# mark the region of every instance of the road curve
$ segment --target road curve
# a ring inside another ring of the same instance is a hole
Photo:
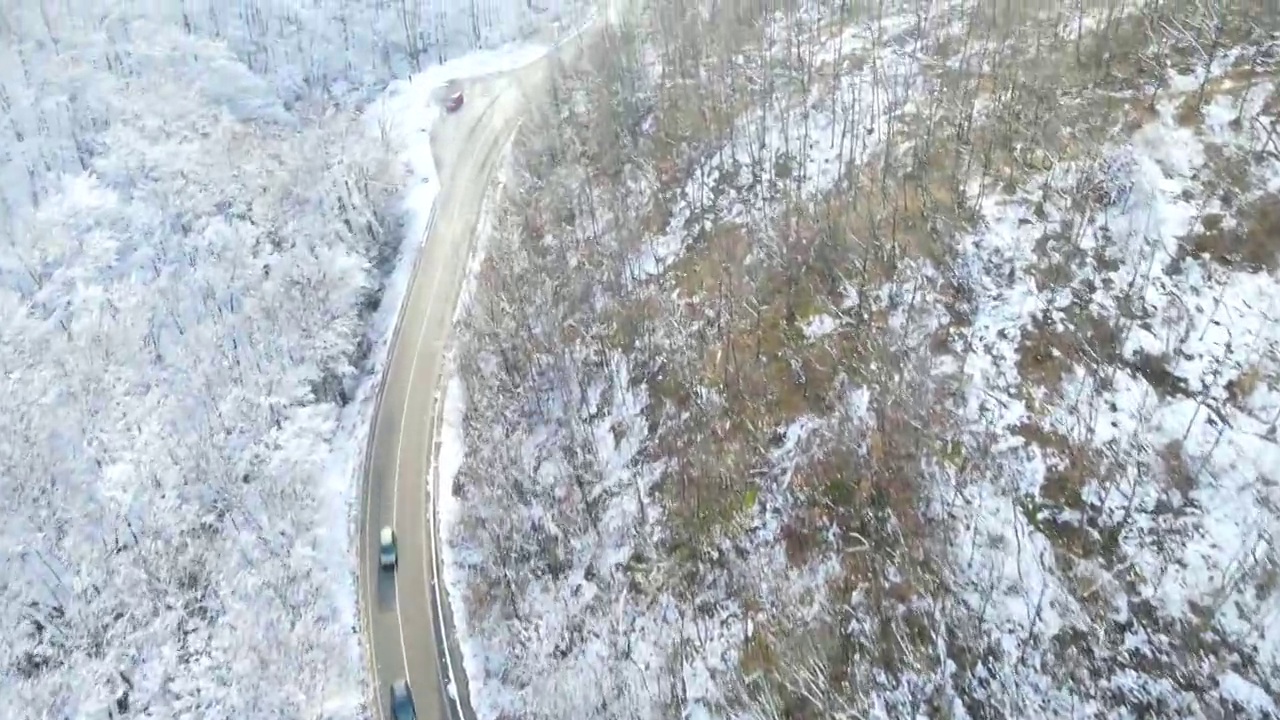
[[[424,720],[470,720],[474,718],[463,668],[455,647],[449,608],[437,586],[438,559],[430,478],[436,443],[443,364],[459,294],[464,281],[482,205],[505,147],[525,115],[544,117],[555,68],[586,61],[585,48],[620,8],[633,13],[637,0],[606,0],[604,16],[539,60],[513,71],[462,82],[467,102],[458,112],[443,116],[433,128],[431,142],[441,187],[392,341],[390,359],[378,393],[366,460],[359,546],[361,620],[366,637],[374,694],[372,716],[378,720],[390,720],[389,685],[406,677],[414,695],[418,717]],[[392,574],[378,569],[378,537],[382,526],[394,527],[398,542],[398,569]],[[461,686],[452,691],[444,685],[453,677]]]
[[[456,655],[450,660],[440,628],[452,626],[444,606],[444,625],[437,613],[435,533],[429,508],[429,477],[436,436],[436,399],[441,387],[444,356],[484,197],[506,144],[518,126],[522,111],[532,102],[543,102],[553,60],[544,59],[512,72],[463,82],[467,103],[456,113],[443,116],[433,130],[432,141],[441,187],[430,227],[405,300],[375,412],[362,501],[359,558],[361,609],[374,687],[373,718],[390,720],[389,684],[407,677],[422,720],[469,720],[472,716],[465,684],[455,694],[466,708],[462,715],[444,684],[451,675],[466,683]],[[394,574],[378,569],[378,534],[387,524],[397,531],[398,567]],[[440,672],[452,663],[453,674]]]

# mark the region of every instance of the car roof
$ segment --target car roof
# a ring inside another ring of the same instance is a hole
[[[391,542],[393,532],[391,528],[388,526],[382,528],[380,536],[382,542],[387,543]]]

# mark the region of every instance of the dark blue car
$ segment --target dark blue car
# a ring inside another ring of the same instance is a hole
[[[391,703],[394,720],[416,720],[416,714],[412,697],[409,686],[406,680],[402,679],[391,683]]]

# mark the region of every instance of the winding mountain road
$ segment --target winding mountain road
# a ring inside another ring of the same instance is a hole
[[[578,54],[579,41],[573,41],[549,55],[514,71],[463,81],[467,101],[457,113],[442,116],[433,129],[432,141],[441,189],[402,311],[375,414],[366,467],[359,549],[361,609],[375,691],[373,718],[391,720],[389,685],[404,677],[408,679],[420,720],[471,720],[469,697],[459,655],[451,651],[453,631],[448,604],[436,587],[439,568],[430,481],[437,434],[439,395],[443,388],[442,370],[456,306],[464,279],[485,194],[496,172],[502,151],[520,123],[522,114],[545,105],[556,61]],[[394,527],[398,538],[398,568],[394,573],[381,571],[378,562],[379,530],[384,526]],[[460,685],[456,690],[446,687],[454,677]]]

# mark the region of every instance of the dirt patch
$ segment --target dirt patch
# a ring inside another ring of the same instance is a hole
[[[1187,461],[1182,443],[1175,440],[1158,449],[1156,453],[1161,478],[1164,482],[1166,489],[1176,494],[1176,504],[1172,502],[1161,503],[1164,507],[1158,509],[1168,511],[1184,507],[1190,502],[1191,494],[1196,485],[1195,472]]]
[[[1201,97],[1196,93],[1188,93],[1178,104],[1175,118],[1178,125],[1185,128],[1199,128],[1204,122]]]
[[[1119,543],[1119,529],[1099,523],[1095,509],[1083,499],[1088,489],[1104,481],[1108,471],[1108,460],[1101,452],[1032,420],[1020,426],[1016,432],[1045,455],[1047,468],[1038,498],[1025,500],[1022,512],[1052,543],[1058,563],[1070,571],[1083,563],[1101,562],[1104,567],[1115,567]]]
[[[1071,371],[1074,365],[1072,358],[1079,356],[1079,345],[1071,335],[1058,331],[1051,330],[1042,319],[1023,328],[1019,349],[1017,365],[1020,377],[1036,386],[1045,388],[1056,394],[1061,388],[1063,377]]]
[[[1140,351],[1133,358],[1126,362],[1127,366],[1146,381],[1156,392],[1161,399],[1177,396],[1191,398],[1193,394],[1186,381],[1172,372],[1170,365],[1170,358],[1166,355],[1158,355],[1145,351]]]
[[[1111,322],[1091,311],[1081,302],[1067,307],[1056,321],[1042,315],[1022,330],[1017,367],[1023,380],[1033,388],[1042,388],[1059,398],[1063,379],[1079,370],[1095,374],[1100,373],[1119,358],[1120,338]]]
[[[1245,370],[1226,384],[1225,389],[1231,402],[1238,405],[1246,401],[1258,388],[1261,384],[1273,381],[1263,377],[1262,369],[1258,366],[1254,365]]]
[[[1274,271],[1280,268],[1280,194],[1268,193],[1242,207],[1237,222],[1227,223],[1222,215],[1215,213],[1206,214],[1201,220],[1201,230],[1182,241],[1188,252],[1233,269],[1255,272]]]

